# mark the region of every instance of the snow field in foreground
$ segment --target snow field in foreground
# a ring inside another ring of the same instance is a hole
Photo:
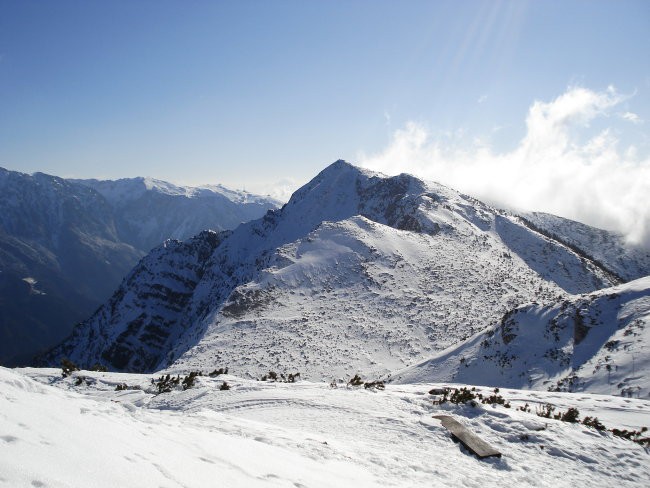
[[[83,486],[184,487],[225,486],[229,487],[462,486],[607,486],[643,486],[650,477],[650,454],[638,444],[576,425],[542,418],[515,409],[527,401],[534,411],[537,404],[553,403],[560,411],[576,405],[582,416],[598,416],[607,427],[635,428],[650,424],[650,402],[603,395],[552,393],[502,389],[500,393],[512,403],[513,408],[454,406],[434,407],[427,392],[434,384],[388,386],[383,392],[304,382],[293,384],[264,383],[227,376],[199,378],[194,389],[154,395],[150,375],[78,372],[89,379],[90,385],[74,386],[75,377],[61,379],[59,369],[0,370],[0,487],[79,487]],[[431,416],[439,412],[449,413],[503,453],[503,458],[480,461],[451,440],[448,432]],[[143,390],[114,391],[120,382]],[[227,392],[218,389],[225,379],[232,387]]]

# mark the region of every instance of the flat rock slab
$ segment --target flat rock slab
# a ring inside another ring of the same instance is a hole
[[[493,447],[473,433],[466,429],[467,428],[450,416],[446,415],[435,415],[432,417],[441,420],[442,425],[469,450],[475,454],[480,459],[491,457],[501,457],[501,453]]]

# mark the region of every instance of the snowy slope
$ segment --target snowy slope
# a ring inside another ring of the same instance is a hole
[[[215,485],[233,487],[418,487],[422,486],[481,487],[525,486],[529,487],[644,486],[650,475],[647,450],[637,444],[575,424],[538,417],[515,409],[527,402],[532,408],[549,402],[562,410],[578,405],[581,415],[597,416],[609,427],[638,429],[648,422],[649,401],[594,395],[503,390],[514,408],[482,405],[476,408],[453,406],[434,407],[427,392],[433,385],[388,386],[384,392],[340,387],[332,390],[325,384],[302,382],[294,384],[263,383],[230,376],[200,379],[194,388],[154,396],[149,376],[78,372],[89,380],[75,387],[76,377],[61,379],[59,370],[0,371],[0,485],[15,488],[40,486],[61,487],[202,487]],[[504,457],[479,461],[457,444],[432,416],[441,413],[451,415],[501,451]],[[114,391],[119,382],[138,389]],[[227,392],[218,390],[224,379],[232,386]]]
[[[612,232],[592,227],[582,223],[545,213],[534,212],[521,215],[525,224],[548,235],[559,239],[563,242],[571,245],[573,249],[589,256],[601,263],[604,267],[617,275],[624,281],[628,281],[650,275],[650,250],[627,244],[622,235]]]
[[[184,240],[205,229],[218,230],[231,229],[244,222],[261,217],[268,210],[277,208],[282,204],[276,200],[242,191],[231,190],[221,185],[211,185],[200,187],[184,187],[156,179],[139,177],[119,180],[73,180],[78,183],[92,188],[104,196],[113,209],[121,238],[138,248],[147,251],[169,238]]]
[[[614,284],[611,274],[556,241],[528,229],[519,219],[438,184],[424,182],[406,174],[388,178],[337,160],[296,193],[281,210],[268,212],[263,218],[240,226],[223,239],[201,266],[202,273],[184,307],[160,328],[155,316],[165,305],[166,296],[148,294],[149,275],[124,282],[111,302],[75,330],[75,337],[46,359],[56,365],[64,353],[85,366],[101,361],[111,368],[130,371],[155,370],[175,363],[187,368],[210,367],[216,363],[239,367],[242,373],[258,375],[270,369],[295,369],[311,378],[331,378],[357,370],[369,374],[385,373],[414,363],[481,330],[515,306],[535,299],[548,300],[574,293],[588,292]],[[162,263],[169,259],[184,262],[182,245],[158,252]],[[108,351],[117,348],[130,358],[129,363],[107,361]],[[144,312],[136,318],[125,312],[133,295]],[[165,275],[167,267],[155,268],[155,261],[149,269],[152,276]],[[145,340],[147,328],[157,328],[156,341]]]
[[[565,391],[585,391],[647,398],[650,394],[650,276],[626,284],[545,304],[530,304],[517,308],[506,314],[496,326],[426,361],[394,374],[394,380],[399,382],[450,381],[520,388],[545,389],[557,389]]]

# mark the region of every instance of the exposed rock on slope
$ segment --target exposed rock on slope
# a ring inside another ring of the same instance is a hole
[[[61,357],[71,357],[83,364],[105,363],[119,369],[152,370],[160,360],[160,356],[169,350],[183,330],[173,326],[182,322],[183,314],[197,284],[203,275],[205,263],[212,252],[227,233],[205,231],[184,243],[170,239],[146,256],[126,277],[117,291],[106,304],[97,311],[92,320],[102,323],[112,319],[118,326],[110,328],[75,328],[71,337],[53,353]],[[86,349],[81,350],[75,345],[85,343]],[[95,347],[101,344],[110,346],[102,349]]]
[[[535,230],[566,244],[579,254],[587,256],[615,275],[622,281],[628,281],[650,275],[650,250],[626,243],[624,237],[620,234],[596,228],[564,218],[544,213],[535,212],[526,214],[521,216],[525,224]]]
[[[395,374],[395,380],[401,382],[440,381],[472,382],[476,384],[508,387],[574,391],[646,397],[650,394],[650,349],[650,276],[621,285],[544,304],[530,304],[519,307],[505,314],[498,325],[433,358]]]
[[[135,371],[172,367],[187,369],[227,365],[240,373],[259,374],[270,369],[300,370],[305,376],[329,378],[352,373],[378,374],[406,366],[477,332],[519,303],[565,297],[567,293],[587,292],[613,284],[610,274],[569,248],[524,226],[518,219],[447,188],[406,175],[389,178],[337,161],[296,192],[282,209],[269,212],[261,219],[242,225],[221,240],[208,258],[196,264],[203,272],[181,309],[157,328],[155,341],[143,336],[142,331],[155,322],[154,313],[166,307],[167,296],[149,294],[149,283],[134,277],[98,313],[75,330],[74,338],[47,358],[55,362],[64,352],[83,365],[99,361],[115,369]],[[181,246],[156,250],[162,264],[171,258],[181,264],[195,259]],[[150,280],[157,281],[169,268],[152,261]],[[133,357],[126,364],[110,355],[119,341],[121,351]],[[123,311],[136,301],[147,316],[132,315]]]

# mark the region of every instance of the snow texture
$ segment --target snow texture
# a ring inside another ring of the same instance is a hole
[[[518,388],[547,389],[613,394],[630,397],[649,398],[650,391],[650,277],[646,277],[625,284],[548,303],[534,303],[519,307],[506,314],[498,324],[460,344],[456,345],[428,360],[395,373],[393,379],[398,382],[450,381]]]
[[[597,395],[502,390],[501,394],[510,399],[513,409],[500,406],[433,406],[428,391],[434,384],[390,386],[380,391],[305,382],[286,384],[251,381],[228,375],[215,378],[199,377],[194,388],[154,395],[149,376],[108,373],[77,372],[63,380],[59,370],[0,370],[0,486],[15,487],[203,487],[208,486],[249,487],[413,487],[448,486],[481,487],[524,486],[531,487],[644,486],[650,475],[647,450],[635,443],[578,425],[544,418],[515,409],[527,402],[532,408],[549,402],[563,410],[578,405],[581,415],[596,416],[609,427],[637,429],[648,420],[649,401]],[[440,413],[451,415],[503,453],[503,458],[479,460],[459,446],[432,416]],[[132,389],[115,391],[116,384],[127,383]],[[219,389],[225,379],[232,387],[228,391]]]

